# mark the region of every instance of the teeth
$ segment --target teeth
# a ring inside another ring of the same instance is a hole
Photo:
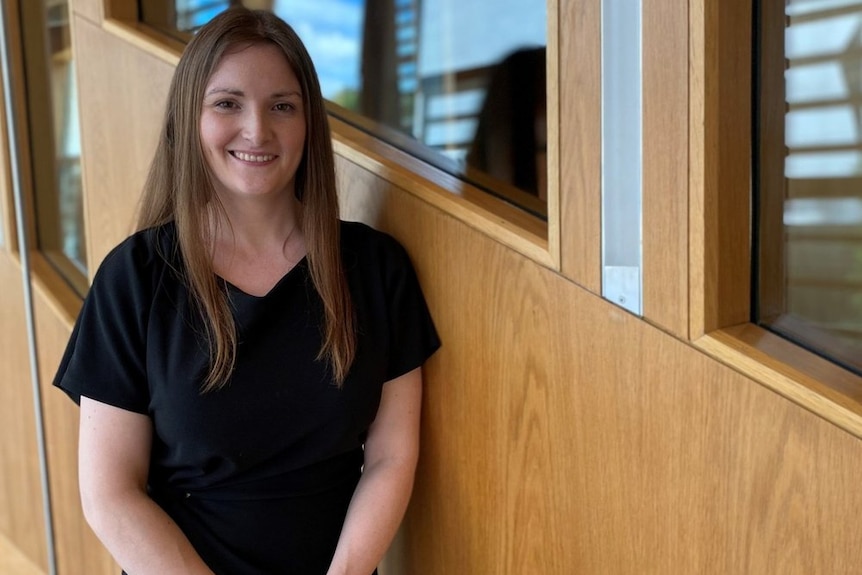
[[[266,162],[271,160],[276,157],[273,155],[259,155],[249,154],[241,152],[234,152],[235,157],[243,161],[252,162]]]

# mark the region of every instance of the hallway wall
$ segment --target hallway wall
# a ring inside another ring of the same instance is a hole
[[[445,346],[427,364],[422,429],[423,441],[415,494],[383,575],[520,575],[765,574],[855,573],[862,562],[862,492],[855,488],[862,473],[862,443],[857,437],[704,353],[685,338],[688,315],[666,307],[657,323],[629,314],[568,277],[501,242],[484,229],[433,202],[412,186],[406,171],[378,162],[346,129],[337,128],[338,168],[344,219],[363,220],[398,237],[412,257]],[[178,46],[168,43],[155,51],[145,39],[103,24],[101,1],[79,0],[74,3],[74,35],[79,74],[89,260],[96,263],[131,230],[135,204],[153,148]],[[77,408],[49,383],[71,329],[75,308],[47,283],[38,287],[36,312],[57,548],[60,575],[115,575],[119,571],[81,519],[75,474]],[[44,565],[38,516],[22,504],[22,494],[35,493],[32,435],[19,447],[8,438],[29,428],[26,390],[0,386],[0,463],[0,508],[10,505],[12,520],[2,528],[25,555]],[[0,343],[3,365],[20,376],[26,369],[17,292],[4,290],[1,309],[4,328]],[[569,269],[576,268],[579,231],[571,227],[586,216],[566,211],[562,230]],[[687,196],[688,180],[654,186],[683,218],[689,207],[674,200]],[[14,263],[0,259],[2,285],[21,285]],[[22,466],[7,474],[10,460]],[[570,196],[564,205],[578,207]]]

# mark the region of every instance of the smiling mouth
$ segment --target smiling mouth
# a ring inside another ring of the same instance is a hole
[[[238,159],[246,162],[250,162],[261,163],[271,161],[277,157],[274,155],[264,155],[250,154],[237,151],[232,151],[231,154]]]

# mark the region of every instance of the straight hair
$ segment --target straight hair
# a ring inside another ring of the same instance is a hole
[[[289,25],[271,12],[234,7],[221,13],[202,27],[186,47],[174,73],[168,96],[163,126],[143,192],[137,226],[141,230],[174,222],[190,295],[204,323],[210,354],[209,370],[202,384],[202,392],[218,389],[229,383],[236,361],[238,338],[230,303],[214,272],[210,223],[214,210],[221,210],[200,140],[200,120],[206,84],[225,53],[234,48],[266,43],[278,46],[300,82],[307,129],[304,150],[295,178],[295,192],[300,204],[298,223],[305,237],[310,276],[323,304],[322,345],[316,360],[329,362],[334,383],[341,387],[355,357],[356,335],[354,312],[341,258],[338,203],[333,152],[327,114],[313,62],[299,37]]]

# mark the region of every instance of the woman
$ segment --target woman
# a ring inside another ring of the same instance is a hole
[[[395,240],[366,226],[338,221],[333,156],[325,109],[313,64],[294,30],[271,13],[235,8],[224,12],[202,28],[185,50],[171,84],[163,130],[147,181],[137,232],[114,249],[99,266],[54,383],[80,403],[79,471],[82,503],[87,521],[124,570],[132,575],[371,574],[392,540],[410,496],[417,457],[422,365],[440,344],[408,257]]]

